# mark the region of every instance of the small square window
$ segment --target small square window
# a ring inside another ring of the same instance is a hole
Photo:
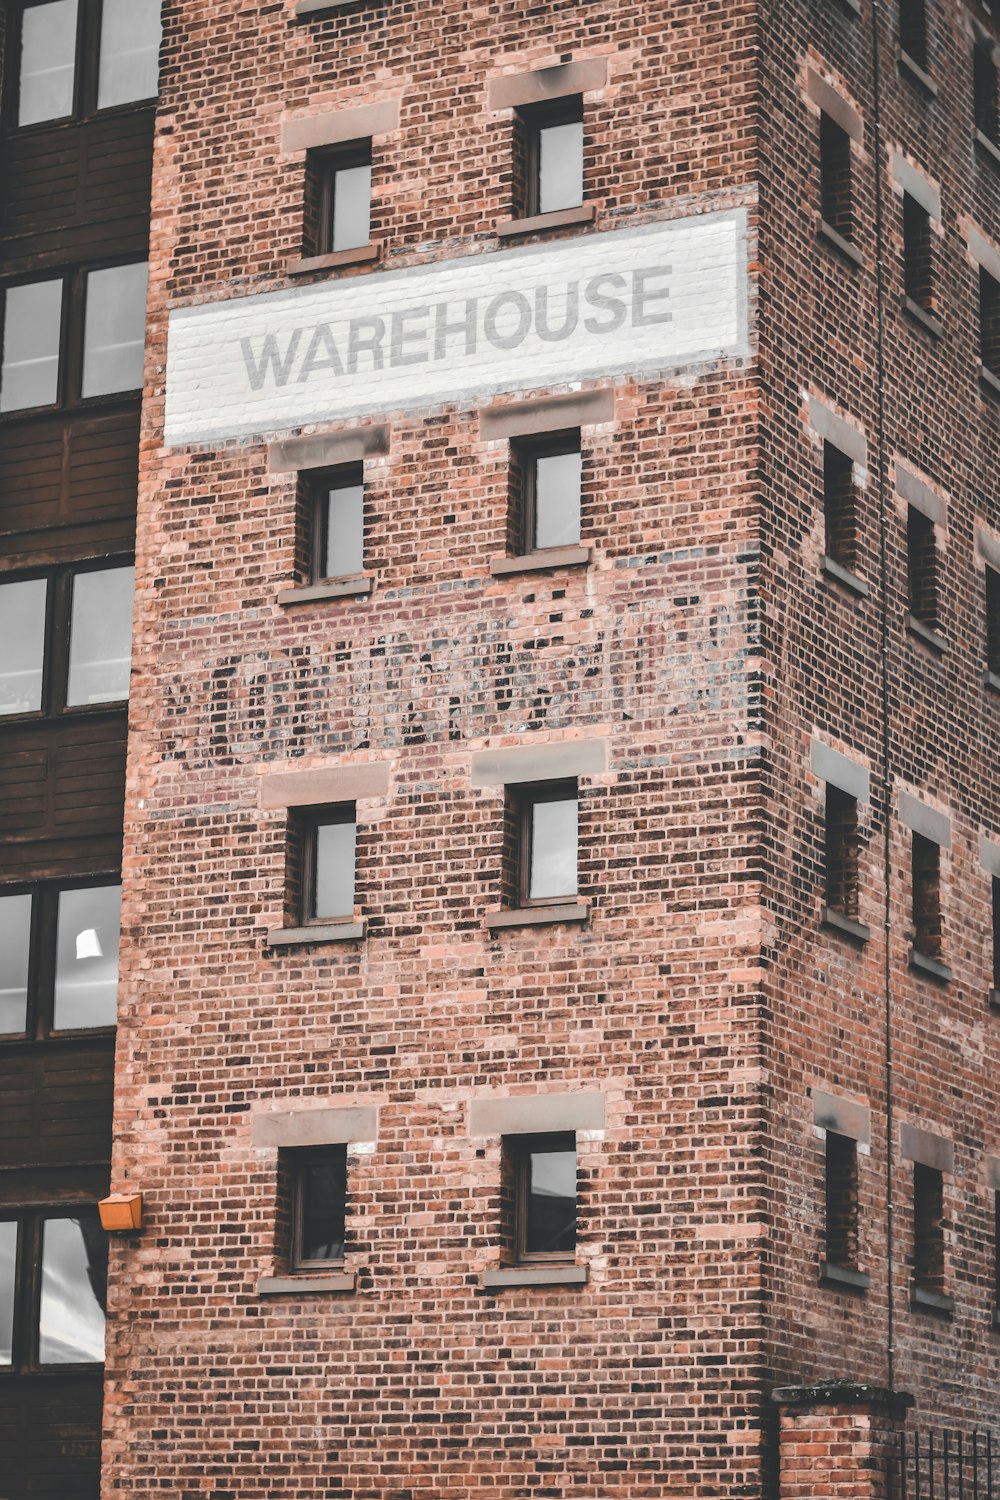
[[[992,42],[982,37],[975,45],[973,55],[973,95],[975,128],[994,145],[1000,144],[1000,131],[998,127],[998,78]]]
[[[518,111],[516,119],[517,145],[516,195],[515,211],[527,217],[578,207],[583,203],[584,134],[581,96],[575,96],[550,105],[527,107]]]
[[[513,1249],[515,1262],[519,1264],[572,1260],[576,1252],[577,1222],[577,1163],[575,1134],[565,1133],[503,1138],[514,1199]]]
[[[945,1261],[943,1175],[941,1171],[915,1162],[914,1167],[914,1236],[913,1279],[915,1288],[941,1296],[945,1294]]]
[[[823,222],[845,241],[853,241],[854,223],[852,193],[851,142],[848,133],[823,111],[820,126],[820,185],[821,211]]]
[[[932,312],[934,300],[933,291],[932,240],[931,217],[927,210],[908,193],[903,194],[903,240],[904,284],[905,296],[925,312]]]
[[[915,951],[925,957],[937,960],[942,952],[943,940],[943,928],[940,881],[940,850],[936,843],[914,832],[912,836],[912,900],[913,944]]]
[[[372,159],[371,143],[369,139],[334,151],[316,151],[307,154],[307,215],[306,244],[310,254],[323,255],[366,247],[370,242]]]
[[[567,902],[576,898],[578,890],[578,796],[575,783],[552,783],[517,789],[516,804],[519,849],[517,891],[518,903],[523,906]]]
[[[858,1233],[859,1223],[857,1146],[856,1141],[828,1129],[826,1134],[825,1233],[825,1257],[828,1264],[846,1269],[858,1270]]]
[[[581,532],[582,459],[579,430],[541,440],[512,443],[511,491],[512,547],[515,553],[529,554],[549,548],[579,545]]]
[[[347,1190],[347,1151],[346,1144],[288,1152],[290,1160],[292,1199],[292,1237],[290,1266],[293,1271],[308,1271],[342,1266],[344,1261]]]
[[[362,572],[364,565],[364,484],[362,467],[357,466],[308,477],[307,484],[312,526],[310,576],[313,583],[352,577]]]
[[[853,920],[857,920],[859,908],[859,837],[857,800],[828,782],[826,789],[825,848],[825,898],[827,908]]]
[[[988,566],[985,571],[986,643],[986,659],[987,669],[995,675],[1000,675],[1000,573]]]
[[[907,511],[907,559],[909,612],[916,620],[934,630],[939,629],[939,570],[935,523],[917,507],[910,505]]]
[[[301,920],[303,924],[351,920],[354,915],[355,896],[357,828],[354,804],[309,815],[303,818],[300,827],[302,856],[301,879]]]
[[[900,49],[924,71],[928,67],[928,34],[926,0],[900,0],[899,17],[900,39]]]
[[[824,445],[823,489],[826,556],[848,571],[854,571],[857,561],[857,495],[855,486],[853,460],[828,441]]]
[[[1000,284],[984,269],[980,267],[979,278],[980,329],[980,358],[984,369],[1000,380]]]

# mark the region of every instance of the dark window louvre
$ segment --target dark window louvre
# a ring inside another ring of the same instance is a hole
[[[825,1231],[825,1257],[830,1264],[850,1269],[858,1269],[858,1167],[856,1141],[828,1130],[826,1134]]]
[[[915,832],[912,835],[912,915],[914,934],[914,948],[926,957],[937,959],[941,954],[943,943],[943,928],[940,885],[940,850],[936,843]]]
[[[859,903],[859,846],[857,800],[828,783],[826,793],[825,857],[826,899],[827,906],[847,917],[857,919]]]
[[[857,561],[857,498],[854,481],[854,468],[852,460],[829,442],[825,442],[823,488],[825,529],[825,548],[827,556],[844,568],[853,571]]]
[[[904,283],[906,296],[924,310],[930,312],[933,307],[932,243],[932,232],[930,215],[924,207],[908,194],[904,194],[903,208]]]
[[[945,1295],[943,1177],[941,1171],[915,1162],[914,1167],[914,1249],[913,1268],[915,1285],[921,1289],[940,1295]]]
[[[934,522],[915,506],[909,506],[907,521],[907,554],[909,610],[916,619],[935,630],[939,625],[939,600],[938,557]]]
[[[928,64],[928,35],[926,5],[926,0],[900,0],[899,22],[900,28],[900,48],[925,71]]]
[[[847,132],[825,113],[821,113],[820,130],[820,171],[821,211],[823,220],[845,240],[853,240],[854,222],[852,197],[851,142]]]

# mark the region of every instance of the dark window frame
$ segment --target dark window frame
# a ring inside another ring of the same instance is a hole
[[[979,271],[979,351],[981,366],[996,380],[1000,380],[1000,283],[981,265]]]
[[[56,1028],[54,1024],[59,897],[62,892],[122,885],[121,869],[65,879],[0,884],[0,898],[28,894],[32,899],[28,953],[26,1021],[24,1032],[0,1032],[0,1046],[112,1035],[116,1029],[115,1024],[96,1027]]]
[[[298,839],[299,843],[298,875],[299,881],[298,920],[301,927],[333,925],[338,922],[354,922],[354,912],[329,916],[314,915],[317,881],[318,831],[323,826],[350,824],[354,826],[357,838],[358,824],[356,802],[297,810]],[[354,872],[354,904],[357,905],[357,857]]]
[[[24,125],[18,124],[23,16],[25,11],[44,4],[47,0],[11,0],[8,8],[6,53],[3,91],[5,99],[1,123],[5,134],[25,135],[81,123],[96,118],[102,119],[120,113],[149,111],[157,103],[158,93],[143,99],[97,108],[103,17],[103,0],[78,0],[77,29],[72,110],[68,114]]]
[[[508,528],[513,555],[533,555],[582,544],[582,505],[584,485],[582,432],[580,428],[567,428],[560,431],[514,438],[510,442],[511,477],[510,482],[511,524]],[[575,542],[558,543],[542,548],[536,542],[538,511],[538,459],[566,455],[577,452],[581,457],[581,520],[580,535]]]
[[[80,1202],[70,1205],[61,1202],[23,1207],[0,1207],[0,1222],[17,1222],[18,1228],[15,1262],[15,1289],[11,1365],[0,1365],[0,1381],[31,1376],[74,1374],[103,1371],[105,1361],[87,1361],[43,1364],[39,1358],[42,1279],[42,1253],[43,1223],[48,1220],[89,1218],[98,1226],[99,1218],[96,1201]]]
[[[366,536],[366,505],[364,465],[360,462],[321,470],[303,471],[302,483],[305,496],[306,521],[308,528],[306,565],[304,571],[313,585],[343,580],[356,574],[327,574],[322,566],[328,549],[330,508],[329,497],[331,491],[360,487],[362,492],[362,567],[364,563]]]
[[[857,1140],[828,1128],[825,1143],[825,1197],[824,1254],[828,1265],[853,1271],[858,1271],[860,1215]]]
[[[991,919],[992,941],[992,988],[995,995],[1000,995],[1000,878],[993,876],[991,880]]]
[[[992,675],[1000,675],[1000,571],[986,565],[984,582],[986,667]]]
[[[530,897],[531,864],[533,840],[533,810],[539,803],[576,800],[579,813],[580,799],[578,781],[574,779],[557,780],[517,785],[511,788],[516,800],[517,844],[515,895],[518,908],[546,907],[572,903],[578,899],[578,893]],[[579,855],[580,843],[578,831],[577,844],[577,865],[579,886]]]
[[[941,959],[944,940],[943,908],[941,886],[940,845],[913,830],[911,853],[911,912],[914,951],[937,962]]]
[[[935,289],[932,214],[915,198],[904,190],[903,197],[903,271],[905,297],[924,312],[933,315],[935,311]]]
[[[855,236],[855,189],[851,136],[827,111],[821,111],[819,135],[819,174],[820,201],[822,222],[845,242],[853,245]]]
[[[343,1269],[346,1251],[346,1231],[348,1200],[348,1175],[347,1145],[342,1145],[295,1148],[288,1152],[290,1176],[291,1206],[291,1237],[288,1263],[292,1274],[306,1274],[320,1270]],[[306,1202],[305,1184],[307,1171],[314,1162],[333,1159],[340,1173],[343,1193],[344,1231],[345,1254],[337,1258],[319,1259],[303,1258],[302,1241]]]
[[[913,1284],[915,1289],[941,1296],[947,1295],[945,1228],[946,1216],[944,1200],[944,1176],[943,1171],[914,1161],[913,1188]]]
[[[520,160],[521,169],[520,202],[515,202],[515,214],[519,217],[529,218],[567,210],[542,210],[540,206],[541,173],[541,134],[546,129],[570,123],[584,123],[584,103],[582,94],[572,94],[551,101],[522,106],[515,110],[515,127],[518,137],[518,147],[515,154]],[[586,136],[584,132],[581,150],[581,166],[584,172],[586,167]],[[581,195],[581,204],[586,201],[584,191]]]
[[[538,1132],[522,1135],[511,1135],[503,1137],[513,1181],[513,1222],[511,1239],[514,1261],[517,1266],[572,1264],[576,1259],[579,1235],[579,1166],[576,1131],[564,1132]],[[574,1248],[570,1251],[527,1251],[526,1246],[528,1227],[528,1188],[531,1152],[545,1149],[551,1151],[572,1150],[576,1159],[576,1214],[574,1232]]]
[[[823,499],[825,555],[839,566],[853,572],[858,563],[858,497],[853,459],[829,440],[823,440]]]
[[[828,909],[854,921],[858,920],[860,900],[860,853],[861,845],[857,799],[830,783],[826,783],[824,827],[824,901]]]
[[[338,172],[368,165],[374,173],[373,139],[368,137],[330,147],[318,148],[307,153],[307,170],[314,178],[310,193],[314,206],[315,222],[307,249],[309,254],[322,256],[340,253],[334,243],[334,222]],[[374,200],[371,190],[369,196],[369,220]],[[369,221],[369,236],[367,244],[371,244],[371,225]],[[364,247],[346,247],[351,249]]]
[[[974,42],[972,58],[974,128],[994,146],[1000,146],[1000,93],[994,43],[986,36],[978,36]]]
[[[907,506],[907,526],[906,545],[908,610],[913,619],[935,631],[940,630],[941,580],[941,562],[936,523],[915,505]]]

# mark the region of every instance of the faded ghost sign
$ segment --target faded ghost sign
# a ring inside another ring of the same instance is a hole
[[[274,432],[366,414],[415,409],[605,376],[668,370],[744,352],[747,340],[745,214],[740,210],[595,234],[346,279],[330,278],[299,288],[175,310],[170,314],[165,441],[176,444]]]

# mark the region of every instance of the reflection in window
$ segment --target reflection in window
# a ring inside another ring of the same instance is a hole
[[[581,120],[546,126],[539,130],[538,145],[538,213],[546,213],[580,205],[583,201],[583,125]]]
[[[44,4],[28,7],[23,13],[18,118],[19,126],[69,116],[73,111],[75,62],[77,29],[77,0],[51,0]]]
[[[532,901],[570,897],[577,895],[578,800],[575,795],[567,798],[533,801],[530,810],[530,864],[527,897]]]
[[[0,1225],[0,1366],[11,1366],[13,1359],[13,1329],[18,1226],[16,1221],[2,1221]]]
[[[363,569],[364,515],[364,483],[353,480],[346,482],[324,482],[320,487],[316,502],[318,531],[316,553],[317,566],[315,574],[316,579],[331,579],[347,577],[360,573]]]
[[[530,550],[577,544],[580,539],[580,509],[582,462],[578,444],[574,449],[557,453],[539,454],[534,460],[533,511],[534,534],[530,541]]]
[[[128,696],[131,661],[132,610],[135,572],[133,566],[77,574],[73,581],[67,702],[68,706],[87,705],[126,700]]]
[[[52,404],[58,399],[59,353],[62,314],[63,282],[59,279],[7,287],[4,302],[3,354],[0,369],[0,411],[11,411]]]
[[[84,398],[141,389],[143,382],[143,361],[146,319],[147,262],[138,262],[89,272],[86,279],[86,295],[82,394]]]
[[[32,898],[30,892],[0,897],[0,1034],[24,1033],[27,1023],[28,981]]]
[[[53,1026],[59,1030],[115,1025],[117,1016],[117,994],[121,909],[121,885],[62,890],[58,898],[57,951]]]
[[[555,1258],[572,1258],[576,1248],[577,1200],[576,1136],[569,1133],[520,1138],[508,1138],[507,1149],[513,1152],[517,1179],[516,1192],[516,1257],[520,1261]]]
[[[104,1359],[105,1293],[107,1265],[107,1242],[96,1218],[49,1218],[42,1222],[42,1273],[39,1330],[39,1362],[44,1365],[58,1364],[99,1363]]]
[[[126,103],[155,97],[158,91],[158,55],[162,31],[161,16],[161,0],[104,0],[102,13],[98,97],[98,108],[102,109]]]
[[[47,584],[45,578],[0,584],[0,716],[38,711],[42,705],[42,696]]]
[[[318,920],[353,916],[355,893],[356,824],[351,820],[315,824],[315,834],[313,902],[307,917]]]
[[[347,1164],[345,1146],[331,1146],[315,1152],[300,1153],[302,1160],[298,1163],[294,1184],[295,1206],[295,1234],[292,1263],[295,1268],[342,1262],[344,1256]]]

